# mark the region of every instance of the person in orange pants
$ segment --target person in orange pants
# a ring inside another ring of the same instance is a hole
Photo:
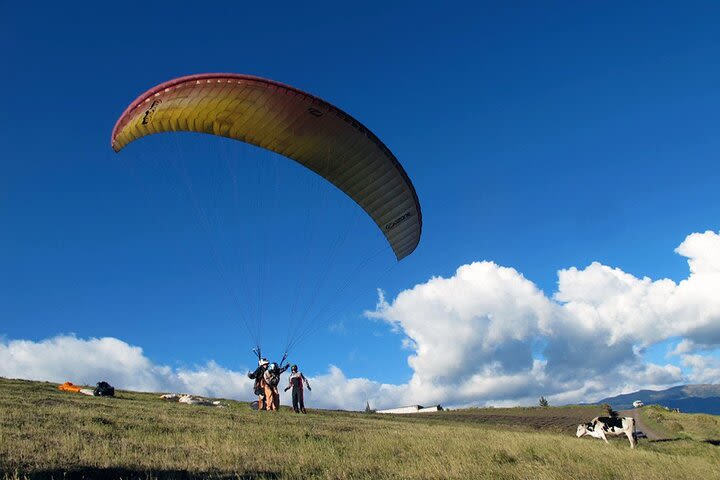
[[[270,411],[274,411],[278,409],[279,403],[279,396],[278,392],[277,387],[270,384],[266,382],[263,382],[264,389],[265,403],[266,401],[265,409]]]
[[[276,363],[271,363],[268,367],[263,376],[264,382],[264,387],[266,410],[275,411],[279,409],[280,400],[279,399],[278,385],[280,380],[280,375],[289,367],[287,365],[281,369]]]

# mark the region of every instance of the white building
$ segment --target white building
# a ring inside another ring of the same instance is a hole
[[[420,405],[414,405],[410,406],[407,406],[390,409],[383,410],[379,410],[375,413],[388,414],[406,414],[423,413],[443,411],[441,405],[438,405],[430,407],[424,407]]]
[[[633,402],[633,407],[636,408],[643,407],[644,405],[644,404],[641,400],[637,400]]]

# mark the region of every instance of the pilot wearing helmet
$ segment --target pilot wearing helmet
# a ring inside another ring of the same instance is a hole
[[[279,398],[278,385],[280,381],[280,375],[288,369],[289,365],[285,365],[284,367],[280,367],[278,364],[273,362],[274,363],[269,364],[263,375],[266,410],[274,411],[279,409]]]
[[[248,374],[248,377],[255,380],[254,387],[254,394],[258,396],[258,410],[265,410],[267,406],[266,402],[265,385],[264,375],[267,370],[269,363],[266,358],[260,358],[258,362],[258,366],[256,370]]]
[[[288,386],[283,390],[287,391],[292,388],[292,398],[293,410],[297,413],[303,412],[303,414],[307,413],[304,405],[303,382],[309,391],[312,391],[308,381],[302,373],[298,371],[298,365],[292,365],[291,369],[291,373]]]

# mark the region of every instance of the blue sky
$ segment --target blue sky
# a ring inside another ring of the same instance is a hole
[[[687,259],[673,252],[692,232],[718,231],[717,113],[720,109],[720,37],[716,23],[720,7],[711,3],[601,3],[553,2],[548,4],[428,3],[301,4],[151,5],[138,3],[28,6],[7,2],[0,6],[0,38],[5,68],[0,84],[4,97],[0,111],[0,221],[0,336],[35,341],[73,332],[78,338],[113,337],[142,348],[151,361],[180,368],[213,361],[232,370],[252,364],[251,343],[236,319],[200,229],[189,227],[189,210],[174,210],[170,189],[143,198],[141,183],[161,181],[163,172],[143,167],[143,159],[184,154],[188,162],[207,154],[241,155],[260,177],[274,171],[280,185],[269,202],[292,209],[327,202],[311,227],[297,221],[297,236],[318,235],[331,245],[337,228],[325,218],[351,218],[355,244],[339,255],[350,264],[356,251],[382,245],[374,228],[341,196],[273,156],[245,146],[211,145],[207,139],[151,140],[117,155],[108,147],[112,125],[129,102],[152,85],[183,75],[206,72],[248,73],[284,82],[319,96],[349,112],[376,133],[397,156],[414,182],[423,208],[424,232],[418,251],[394,267],[391,255],[382,256],[343,293],[342,308],[293,353],[308,373],[321,374],[333,363],[347,376],[395,384],[407,382],[414,371],[402,342],[409,330],[362,314],[375,308],[380,287],[389,299],[435,276],[451,277],[459,266],[482,260],[514,268],[551,298],[558,287],[558,269],[584,268],[596,261],[640,278],[681,280],[688,277]],[[315,267],[299,252],[287,252],[267,260],[268,270],[303,276]],[[266,290],[268,312],[278,306],[278,331],[283,332],[282,308],[292,302],[290,287],[274,284]],[[684,337],[656,341],[646,354],[649,361],[664,364],[666,352]],[[267,247],[256,237],[244,251]]]

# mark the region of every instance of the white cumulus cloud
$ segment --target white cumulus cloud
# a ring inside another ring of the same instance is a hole
[[[37,342],[22,340],[0,341],[0,376],[58,382],[71,381],[76,384],[93,385],[102,379],[119,388],[132,390],[162,392],[170,391],[189,392],[202,395],[250,398],[247,392],[251,392],[253,382],[245,375],[225,369],[212,362],[194,369],[177,369],[155,364],[143,354],[142,348],[130,345],[118,339],[109,337],[101,338],[81,339],[71,335],[61,335]]]
[[[716,232],[689,235],[676,251],[689,259],[690,275],[679,283],[669,279],[638,278],[621,270],[595,262],[582,269],[572,267],[558,272],[558,290],[550,299],[517,271],[487,261],[461,266],[451,278],[435,278],[402,292],[390,303],[381,295],[377,308],[368,315],[385,321],[406,335],[413,351],[407,361],[414,371],[408,386],[410,396],[420,402],[451,401],[459,404],[516,401],[530,402],[542,394],[558,401],[588,401],[603,396],[639,388],[658,388],[696,379],[718,382],[720,377],[713,368],[704,367],[707,374],[700,374],[700,363],[684,356],[684,366],[692,371],[686,378],[678,365],[649,363],[642,358],[643,348],[676,337],[682,338],[681,351],[698,342],[708,348],[720,345],[720,239]]]

